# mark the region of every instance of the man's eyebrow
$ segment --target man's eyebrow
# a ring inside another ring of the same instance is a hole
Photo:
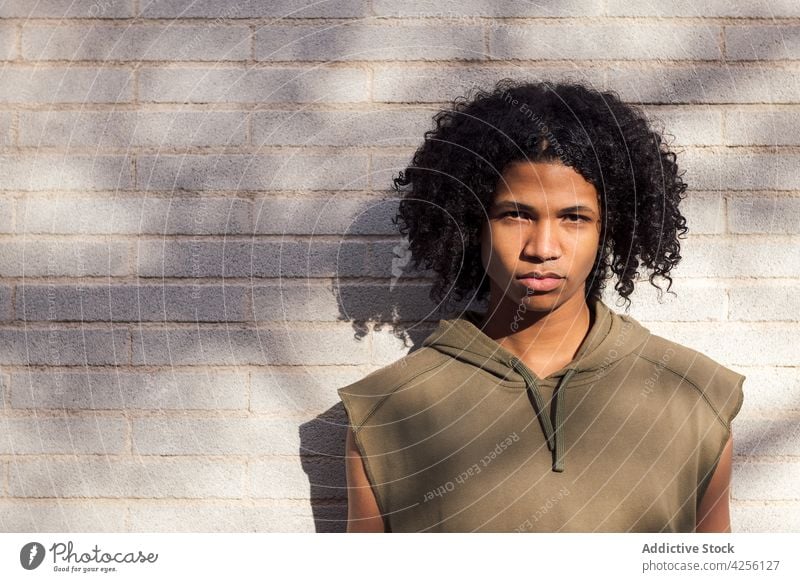
[[[533,207],[522,203],[515,202],[512,200],[503,200],[493,204],[494,207],[499,208],[518,208],[530,212],[534,212],[537,210]],[[596,212],[591,208],[584,205],[575,205],[562,208],[558,212],[587,212],[593,214]]]

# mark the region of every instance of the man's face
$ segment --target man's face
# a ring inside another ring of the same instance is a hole
[[[482,262],[491,283],[492,303],[497,304],[506,301],[533,311],[550,311],[569,300],[584,301],[586,280],[592,270],[600,242],[601,219],[596,188],[571,168],[558,163],[535,163],[522,161],[511,163],[505,168],[497,186],[493,203],[481,232],[481,250]],[[534,271],[553,272],[562,277],[537,280],[520,277]]]

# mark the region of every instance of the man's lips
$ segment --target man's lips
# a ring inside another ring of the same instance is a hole
[[[534,270],[521,275],[517,276],[517,278],[563,278],[562,274],[552,271],[544,271]]]
[[[523,277],[519,279],[523,284],[535,291],[550,291],[556,288],[561,284],[562,278],[558,277]]]

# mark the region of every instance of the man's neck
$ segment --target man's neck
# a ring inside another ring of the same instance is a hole
[[[510,352],[516,355],[542,379],[572,361],[592,325],[592,314],[581,292],[551,312],[538,312],[522,309],[517,305],[504,299],[496,306],[490,299],[489,308],[481,330],[499,343]]]

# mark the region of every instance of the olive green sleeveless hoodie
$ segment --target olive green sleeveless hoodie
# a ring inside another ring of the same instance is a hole
[[[651,333],[632,317],[616,313],[599,300],[590,303],[592,325],[572,362],[545,378],[538,378],[524,363],[479,329],[483,314],[468,310],[456,319],[443,320],[418,350],[352,384],[339,389],[371,486],[390,532],[693,532],[696,526],[697,508],[729,437],[732,421],[742,407],[744,376],[691,349]]]

